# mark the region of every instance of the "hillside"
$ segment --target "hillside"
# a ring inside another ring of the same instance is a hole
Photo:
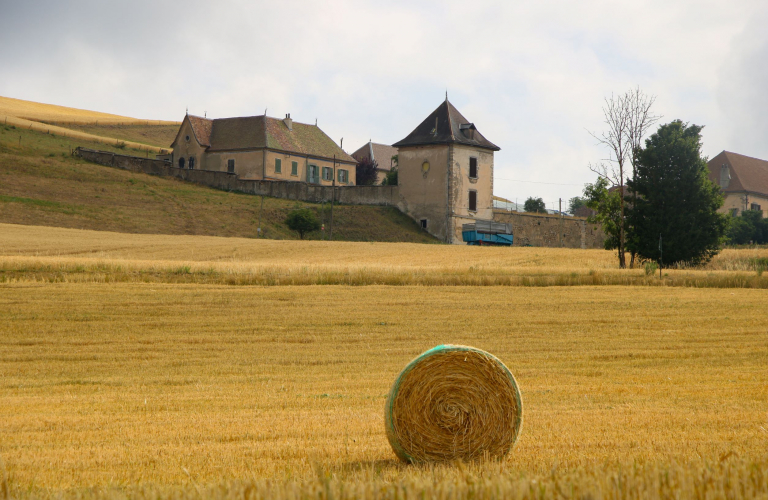
[[[0,124],[0,222],[136,233],[256,237],[260,216],[263,237],[275,239],[297,239],[296,235],[285,226],[283,221],[296,202],[265,197],[262,206],[260,197],[221,191],[172,179],[162,178],[94,165],[70,155],[76,146],[151,157],[152,152],[133,150],[128,146],[118,147],[114,144],[91,142]],[[378,241],[437,242],[413,221],[394,208],[366,206],[335,206],[334,211],[334,239],[356,241]],[[115,135],[131,133],[149,133],[146,123],[143,130],[137,123],[134,129],[123,126],[104,129]],[[330,205],[303,204],[313,209],[328,226],[330,215]],[[168,131],[166,126],[148,139],[160,141]],[[321,239],[323,235],[318,232],[309,235],[309,239]]]
[[[114,124],[118,123],[127,124],[139,124],[150,123],[160,125],[179,124],[175,122],[152,120],[145,120],[95,111],[79,109],[0,96],[0,119],[6,116],[10,116],[38,122],[62,124],[70,124],[74,123],[89,124],[99,123],[106,124]]]

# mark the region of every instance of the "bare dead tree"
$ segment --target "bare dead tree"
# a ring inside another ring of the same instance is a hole
[[[608,129],[601,134],[589,132],[600,144],[606,146],[610,156],[599,163],[589,165],[590,170],[607,179],[620,192],[620,211],[621,223],[619,227],[618,256],[620,268],[626,268],[625,250],[626,252],[625,209],[626,182],[628,175],[627,166],[632,166],[632,178],[636,177],[637,163],[637,154],[642,146],[642,141],[648,130],[661,118],[650,113],[656,96],[648,96],[638,86],[622,95],[607,97],[603,108],[604,122]],[[630,266],[634,265],[635,253],[631,252]]]
[[[620,190],[620,215],[621,221],[619,225],[618,254],[620,268],[626,268],[625,252],[624,215],[624,191],[626,172],[625,167],[631,156],[631,145],[628,139],[628,129],[630,125],[630,108],[626,94],[617,97],[612,94],[610,98],[605,98],[605,104],[603,108],[604,122],[608,129],[600,134],[589,132],[598,142],[609,150],[609,157],[595,165],[590,164],[589,168],[598,175],[607,179],[612,185]]]

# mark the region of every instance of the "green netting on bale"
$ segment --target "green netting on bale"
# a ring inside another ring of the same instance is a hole
[[[440,345],[423,353],[408,364],[394,382],[385,406],[386,434],[395,454],[403,461],[416,462],[467,460],[482,458],[502,458],[512,449],[522,428],[522,399],[514,376],[500,360],[491,354],[473,347],[456,345]]]

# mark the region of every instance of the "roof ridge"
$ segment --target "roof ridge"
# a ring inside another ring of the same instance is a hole
[[[768,160],[766,160],[751,156],[733,152],[725,150],[721,152],[727,155],[733,155],[751,159],[763,162],[768,163]]]

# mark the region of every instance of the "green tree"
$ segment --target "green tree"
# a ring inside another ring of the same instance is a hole
[[[746,210],[736,217],[728,217],[728,225],[727,232],[728,242],[732,244],[746,244],[750,243],[763,244],[768,243],[768,219],[763,219],[761,210]]]
[[[393,165],[391,169],[386,173],[385,177],[382,181],[382,185],[398,185],[398,169],[396,165]]]
[[[525,212],[538,213],[546,213],[545,203],[542,198],[537,198],[529,197],[524,204],[524,208]]]
[[[294,208],[288,215],[285,222],[289,229],[298,232],[300,239],[303,239],[305,234],[309,232],[315,231],[320,229],[321,225],[314,213],[308,208]]]
[[[589,223],[596,224],[600,224],[607,237],[604,242],[604,246],[606,250],[618,249],[621,235],[620,226],[622,222],[621,209],[621,201],[618,189],[613,190],[609,190],[609,181],[606,177],[600,176],[594,184],[587,184],[583,192],[586,206],[597,213],[587,219]]]
[[[587,202],[586,198],[578,197],[578,196],[570,199],[568,203],[568,212],[572,214],[579,208],[586,206],[586,202]]]
[[[628,222],[633,234],[630,243],[641,259],[654,261],[666,266],[681,262],[696,264],[705,262],[718,253],[727,225],[727,217],[716,212],[724,203],[719,187],[709,180],[706,161],[701,155],[701,126],[691,125],[676,120],[660,127],[645,143],[645,148],[637,152],[637,176],[628,182],[628,187],[637,195],[628,211]]]

